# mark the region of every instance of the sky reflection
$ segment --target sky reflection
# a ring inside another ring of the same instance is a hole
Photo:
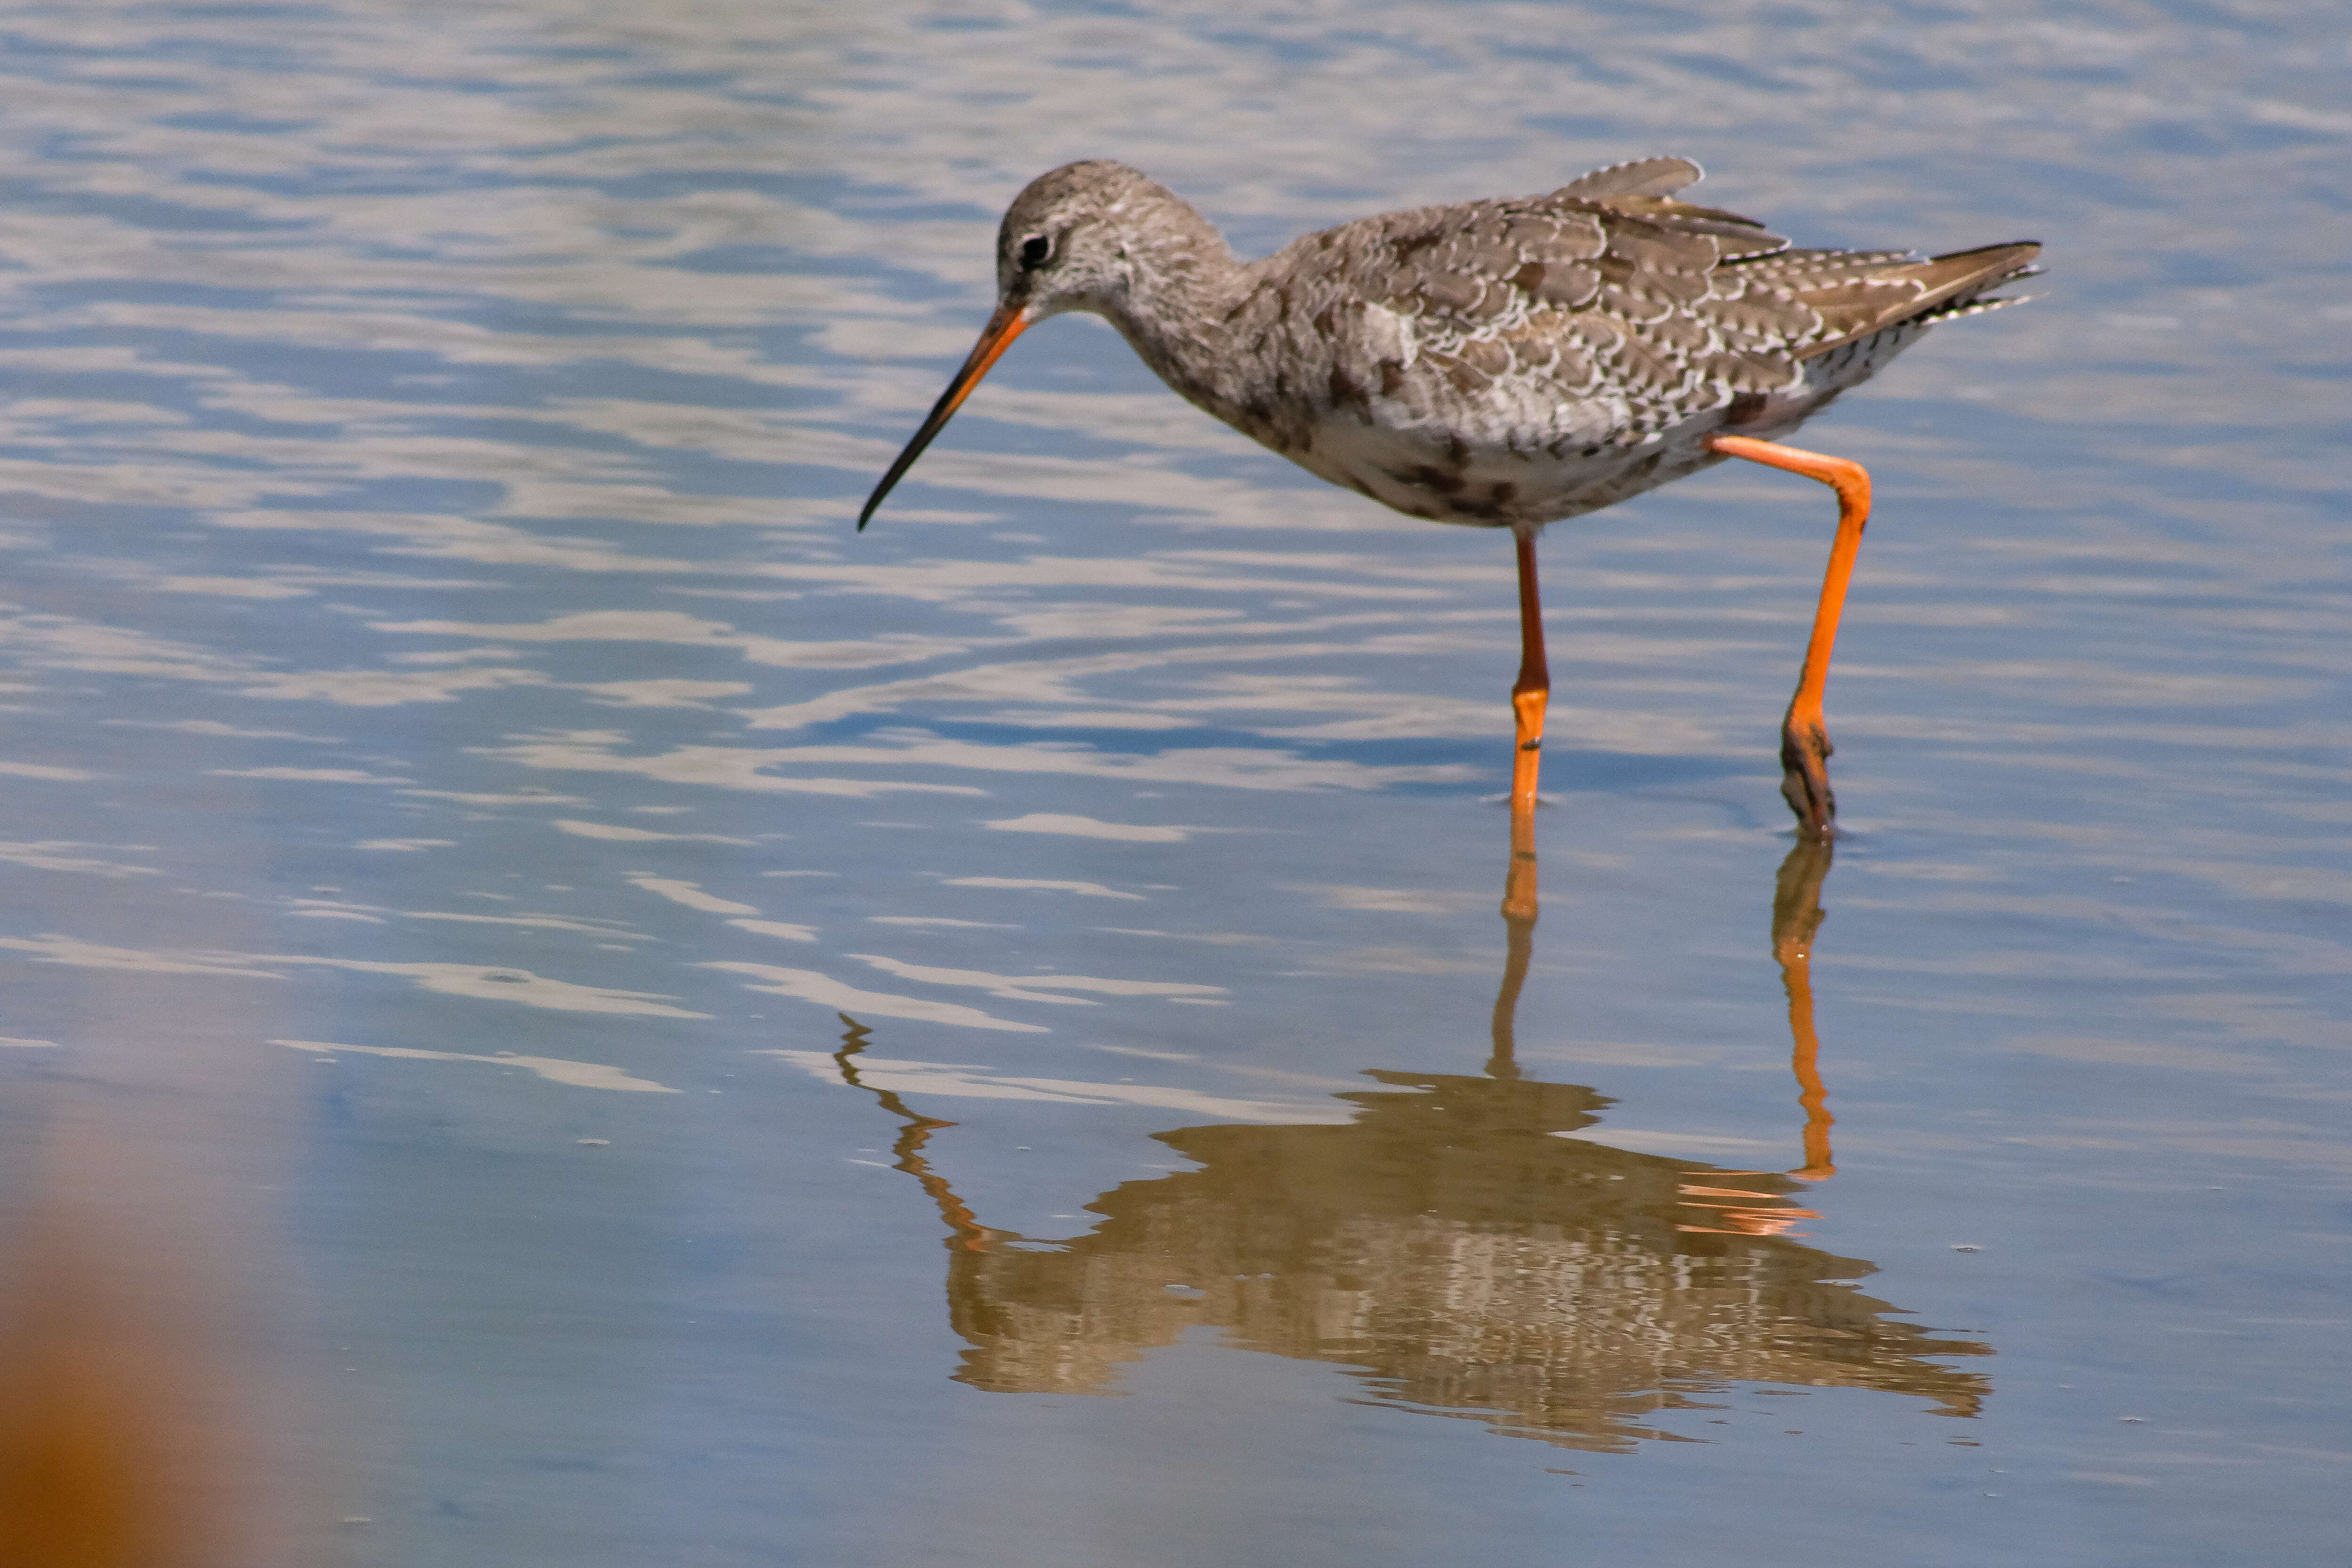
[[[2241,5],[1526,7],[907,5],[825,13],[693,0],[626,19],[572,0],[494,6],[31,7],[10,19],[12,196],[0,209],[0,661],[5,902],[0,1241],[122,1302],[118,1364],[225,1368],[248,1400],[142,1408],[283,1481],[252,1512],[303,1563],[982,1563],[1194,1568],[1559,1553],[1751,1563],[2177,1564],[2333,1560],[2323,1496],[2341,1490],[2346,836],[2342,196],[2345,39],[2306,17]],[[1789,867],[1770,751],[1829,524],[1810,486],[1717,471],[1546,538],[1555,686],[1541,939],[1495,923],[1512,616],[1503,553],[1318,484],[1171,399],[1111,334],[1065,323],[1027,335],[865,537],[854,512],[986,314],[996,214],[1035,172],[1080,155],[1125,158],[1199,203],[1247,255],[1365,213],[1553,186],[1591,166],[1659,152],[1699,158],[1714,199],[1818,245],[2046,243],[2044,298],[1945,330],[1807,431],[1879,486],[1829,700],[1847,826],[1833,872]],[[1494,1071],[1496,978],[1515,976],[1514,1079]]]

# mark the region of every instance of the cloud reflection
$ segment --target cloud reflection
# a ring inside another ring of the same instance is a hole
[[[282,980],[279,970],[252,966],[313,967],[406,977],[426,991],[564,1011],[700,1019],[710,1015],[673,1007],[657,995],[570,982],[541,976],[526,969],[446,962],[389,962],[297,955],[260,955],[157,952],[110,946],[52,934],[37,938],[0,938],[0,947],[26,953],[37,962],[80,967],[112,968],[166,974],[214,975]]]
[[[1084,896],[1143,901],[1143,894],[1112,889],[1100,883],[1084,881],[991,877],[944,878],[940,885],[990,889],[1064,892]]]
[[[280,1039],[267,1042],[327,1056],[354,1053],[393,1058],[474,1062],[528,1071],[550,1082],[571,1086],[611,1091],[668,1093],[682,1092],[608,1065],[513,1054],[477,1055],[410,1048],[382,1047]]]
[[[1129,980],[1047,973],[1010,977],[985,972],[915,965],[884,956],[847,954],[852,957],[895,976],[929,984],[982,988],[1000,998],[1055,1003],[1080,1002],[1082,998],[1050,994],[1059,990],[1078,990],[1113,996],[1177,998],[1223,997],[1225,988],[1200,984]]]
[[[982,1066],[866,1058],[858,1064],[859,1083],[866,1088],[959,1098],[1016,1100],[1089,1106],[1139,1105],[1253,1123],[1299,1123],[1338,1119],[1343,1113],[1307,1103],[1254,1101],[1212,1095],[1170,1087],[1005,1075]],[[842,1082],[834,1056],[824,1052],[771,1049],[750,1053],[782,1059],[828,1082]]]
[[[975,1008],[887,993],[862,991],[816,971],[737,961],[706,961],[697,967],[751,976],[769,983],[750,985],[748,988],[804,1000],[837,1011],[853,1007],[870,1016],[901,1019],[989,1030],[1034,1033],[1049,1032],[1042,1026],[1001,1019]]]

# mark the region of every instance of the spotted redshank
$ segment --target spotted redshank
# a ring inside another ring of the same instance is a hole
[[[1417,518],[1513,530],[1516,540],[1523,662],[1512,693],[1517,735],[1511,803],[1522,814],[1534,806],[1548,689],[1534,542],[1544,524],[1585,514],[1735,456],[1819,479],[1837,492],[1841,517],[1799,683],[1782,726],[1783,792],[1807,834],[1827,836],[1834,815],[1822,698],[1839,618],[1869,507],[1869,477],[1857,464],[1779,444],[1841,392],[1866,379],[1937,321],[2012,303],[1990,292],[2032,271],[2038,245],[2022,241],[1923,258],[1912,252],[1798,249],[1748,218],[1675,199],[1701,172],[1689,161],[1667,156],[1613,165],[1543,195],[1400,211],[1304,236],[1273,256],[1245,265],[1195,208],[1138,172],[1107,160],[1071,163],[1034,181],[1007,210],[997,245],[999,304],[974,350],[864,507],[860,529],[1016,336],[1045,317],[1076,309],[1106,317],[1171,388],[1199,407],[1313,473]]]

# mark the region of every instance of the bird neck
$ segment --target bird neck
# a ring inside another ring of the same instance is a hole
[[[1252,268],[1244,267],[1218,231],[1191,205],[1171,193],[1120,237],[1126,253],[1126,287],[1097,307],[1158,375],[1181,395],[1228,421],[1230,350],[1256,285]]]

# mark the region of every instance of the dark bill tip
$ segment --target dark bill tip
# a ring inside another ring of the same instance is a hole
[[[911,467],[1000,355],[1030,322],[1024,309],[1010,305],[1000,305],[973,349],[926,419],[878,483],[859,515],[856,530],[862,533],[893,487]]]

